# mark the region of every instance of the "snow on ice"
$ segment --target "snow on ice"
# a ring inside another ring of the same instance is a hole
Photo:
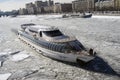
[[[1,52],[0,55],[1,56],[9,54],[6,52]]]
[[[4,74],[0,74],[0,80],[8,80],[8,79],[11,75],[11,73],[6,73]]]
[[[25,53],[28,53],[25,51],[23,51],[19,53],[12,56],[11,59],[13,61],[17,61],[15,62],[23,60],[29,57],[29,55]]]
[[[0,61],[0,68],[2,65],[2,61]]]
[[[120,16],[98,16],[94,15],[93,17],[92,15],[92,18],[96,18],[107,19],[120,19]]]

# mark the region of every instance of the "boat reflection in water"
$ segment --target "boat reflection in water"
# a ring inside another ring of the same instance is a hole
[[[31,24],[25,24],[21,25],[21,30],[18,31],[18,35],[21,40],[25,42],[29,45],[33,47],[33,49],[34,49],[39,52],[39,51],[42,52],[41,54],[48,57],[62,61],[77,63],[78,62],[82,64],[85,63],[89,62],[95,58],[93,52],[93,50],[87,51],[85,47],[74,37],[71,37],[64,34],[57,28],[52,26],[47,26]]]

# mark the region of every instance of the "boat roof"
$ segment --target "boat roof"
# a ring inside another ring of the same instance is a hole
[[[36,24],[33,23],[29,23],[25,24],[20,25],[22,26],[32,26]]]
[[[50,31],[59,30],[59,29],[53,26],[40,25],[32,25],[34,26],[29,26],[29,29],[39,32],[40,31]]]
[[[25,28],[24,27],[37,32],[44,31],[49,31],[60,30],[58,28],[54,26],[42,25],[37,25],[33,23],[26,23],[28,24],[23,24],[22,23],[21,28]]]

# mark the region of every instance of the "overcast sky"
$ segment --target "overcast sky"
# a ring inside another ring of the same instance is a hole
[[[21,8],[25,7],[25,3],[33,2],[37,0],[0,0],[0,10],[3,11],[9,11]],[[75,0],[54,0],[54,2],[58,2],[65,3],[70,2]],[[41,1],[45,1],[47,0],[43,0]]]

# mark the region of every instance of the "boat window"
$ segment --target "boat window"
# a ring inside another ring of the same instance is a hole
[[[48,36],[52,37],[64,35],[58,30],[53,30],[55,31],[44,31],[43,33]]]
[[[37,32],[29,29],[29,31],[33,33],[37,33]]]
[[[79,41],[75,40],[77,41],[73,41],[66,43],[66,45],[65,50],[76,51],[86,50],[85,49],[84,47]]]
[[[28,23],[30,24],[23,24],[20,26],[31,26],[36,25],[32,23]]]

